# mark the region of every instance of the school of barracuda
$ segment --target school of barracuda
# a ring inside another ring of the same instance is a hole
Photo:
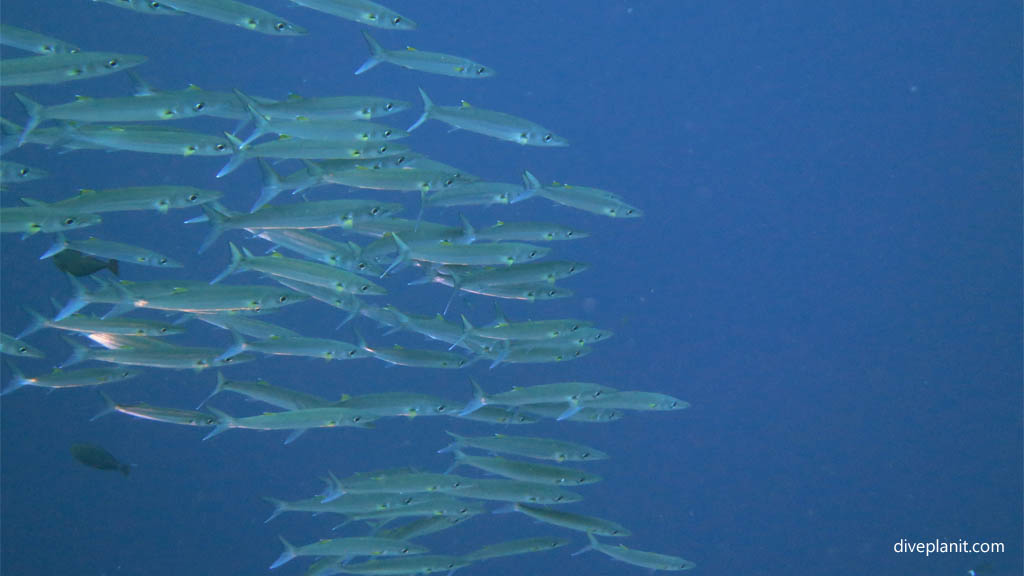
[[[26,113],[21,124],[4,117],[0,147],[5,154],[24,146],[43,145],[58,151],[93,149],[155,154],[223,156],[226,162],[211,184],[254,161],[264,181],[252,206],[227,206],[223,191],[138,181],[117,189],[85,190],[57,202],[11,201],[11,191],[48,173],[4,158],[0,183],[5,191],[0,226],[3,234],[52,234],[52,246],[41,255],[67,273],[74,294],[51,317],[36,309],[18,336],[2,334],[0,351],[11,358],[40,359],[48,355],[27,341],[38,330],[60,330],[73,353],[56,370],[26,376],[15,362],[5,394],[22,387],[82,388],[135,378],[149,370],[215,370],[214,392],[195,409],[119,403],[102,392],[107,409],[144,420],[208,428],[207,439],[234,429],[285,431],[288,444],[312,428],[369,427],[381,419],[441,416],[499,424],[527,424],[541,420],[607,423],[634,411],[673,411],[689,405],[668,395],[586,382],[525,383],[506,391],[489,390],[467,377],[467,400],[453,401],[414,390],[392,390],[334,401],[279,384],[231,380],[227,375],[233,365],[279,355],[338,360],[372,360],[421,369],[459,369],[480,363],[495,369],[507,363],[572,362],[613,336],[610,331],[573,318],[516,320],[501,313],[500,300],[537,301],[572,296],[558,282],[588,269],[585,263],[556,259],[549,243],[587,238],[585,232],[554,223],[506,221],[476,230],[464,216],[456,227],[432,222],[426,216],[441,207],[503,206],[510,217],[517,203],[535,198],[609,218],[639,218],[643,212],[615,193],[587,186],[545,183],[526,170],[520,183],[484,181],[464,170],[431,159],[406,144],[411,133],[430,119],[501,141],[541,147],[568,147],[568,140],[535,122],[484,107],[436,104],[421,88],[422,113],[405,131],[390,116],[410,109],[410,103],[389,97],[348,95],[270,100],[237,87],[219,92],[198,89],[157,90],[133,72],[147,57],[89,50],[4,22],[0,28],[1,44],[38,54],[0,61],[0,85],[13,88]],[[451,467],[437,473],[399,468],[339,477],[325,469],[325,491],[298,502],[271,498],[272,518],[286,512],[337,514],[340,527],[365,522],[372,528],[367,534],[302,543],[280,538],[283,550],[271,570],[302,556],[313,560],[306,574],[446,574],[494,559],[562,548],[574,531],[587,535],[585,548],[646,570],[686,571],[696,565],[680,557],[601,542],[597,537],[623,538],[631,532],[617,522],[565,509],[602,477],[585,466],[611,457],[595,448],[556,439],[507,434],[474,437],[450,432]],[[222,273],[210,280],[119,281],[116,276],[121,265],[179,268],[188,265],[146,248],[73,232],[132,211],[194,210],[186,224],[210,227],[199,253],[219,244],[231,254]],[[95,0],[155,17],[205,18],[268,35],[302,36],[307,30],[268,11],[233,0]],[[520,513],[551,527],[532,538],[495,543],[476,550],[428,550],[415,539],[482,520],[488,512]],[[461,56],[411,49],[390,49],[363,30],[370,57],[354,73],[363,75],[382,63],[458,79],[496,78],[493,68]],[[351,323],[352,341],[302,334],[263,319],[263,315],[312,299],[337,310],[339,324]],[[291,0],[294,4],[374,28],[397,31],[417,30],[414,20],[369,0]],[[123,72],[130,75],[138,90],[132,95],[49,103],[44,86]],[[412,284],[440,283],[453,289],[444,309],[402,310],[387,303],[387,293],[406,283],[394,278],[412,266],[421,274]],[[186,337],[192,318],[229,332],[234,344],[224,350],[171,343]],[[480,326],[449,310],[458,292],[491,298],[498,318]],[[210,403],[224,391],[274,406],[277,410],[249,416],[225,413]],[[233,133],[200,133],[170,127],[166,121],[201,116],[237,120]],[[432,343],[417,349],[386,345],[382,336],[364,337],[377,327],[419,334]],[[364,194],[304,202],[296,193],[333,184]],[[385,202],[373,196],[376,190],[413,192],[408,203]],[[296,171],[281,174],[271,161],[296,163]],[[242,243],[238,229],[270,244]]]

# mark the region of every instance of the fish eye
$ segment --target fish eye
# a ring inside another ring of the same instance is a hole
[[[198,102],[198,103],[193,106],[195,107],[193,107],[195,111],[200,111],[204,109],[206,104],[202,102]]]
[[[222,151],[223,150],[227,148],[222,144],[216,144],[214,148],[218,151]]]
[[[110,59],[105,65],[109,68],[115,68],[119,65],[119,61],[116,59]]]
[[[406,157],[404,156],[399,156],[395,158],[395,163],[396,165],[400,165],[402,164],[406,161]]]
[[[486,68],[484,67],[480,67],[476,69],[476,73],[479,74],[483,74],[486,72]]]
[[[435,409],[439,412],[442,412],[446,410],[446,405],[442,405],[444,404],[440,405]]]
[[[25,346],[21,346],[17,349],[20,353],[24,353],[28,351],[28,348]]]
[[[64,224],[67,225],[71,225],[75,223],[75,219],[71,217],[64,219]]]
[[[566,236],[569,237],[571,237],[573,235],[573,231],[569,230],[571,231],[566,232]]]
[[[198,195],[193,193],[194,194],[189,195],[187,198],[188,201],[193,202],[197,200],[198,199]]]
[[[166,257],[162,257],[159,259],[159,263],[161,264],[165,264],[167,263],[167,259]]]
[[[274,26],[276,30],[281,31],[286,29],[287,27],[286,23],[282,22],[276,22]]]
[[[550,142],[552,140],[552,136],[549,132],[549,134],[545,134],[542,139],[546,142]]]
[[[354,416],[352,419],[353,422],[359,422],[361,421],[361,417],[357,415],[358,416]]]
[[[450,178],[445,181],[445,186],[449,186],[453,185],[454,181],[454,180]]]
[[[401,23],[402,19],[401,17],[397,16],[394,19],[393,17],[392,23],[397,25],[397,24]]]
[[[379,213],[380,209],[381,208],[374,206],[370,211],[371,215],[375,215]]]
[[[399,551],[403,554],[407,554],[409,552],[409,548],[405,547],[407,548],[403,548]]]
[[[197,147],[194,145],[190,145],[186,147],[187,152],[190,153],[194,153],[197,151]]]
[[[389,102],[384,105],[385,110],[390,111],[393,109],[393,104]]]
[[[563,496],[559,495],[553,499],[557,502],[559,502],[563,500]]]
[[[167,328],[162,328],[164,327],[160,328],[160,332],[162,333],[166,333],[167,332]]]
[[[389,137],[392,133],[393,132],[389,129],[383,132],[384,137]]]
[[[581,454],[581,457],[585,459],[590,457],[590,453],[589,452],[585,452]]]
[[[278,299],[279,302],[282,303],[286,302],[288,298],[286,295],[281,295]]]
[[[574,265],[569,268],[569,272],[574,272],[576,268],[576,266]]]
[[[388,149],[387,145],[382,145],[378,150],[379,153],[385,153]]]
[[[23,168],[19,170],[19,175],[24,176],[28,174],[29,173],[29,169],[27,168]]]

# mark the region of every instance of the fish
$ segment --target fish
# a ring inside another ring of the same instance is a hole
[[[418,472],[404,469],[357,474],[343,480],[336,477],[333,473],[329,473],[329,481],[327,490],[322,501],[326,503],[351,494],[386,493],[394,494],[441,493],[456,495],[473,484],[474,480],[454,475]]]
[[[307,30],[300,26],[262,9],[234,0],[161,0],[161,3],[175,10],[226,24],[269,35],[296,36],[307,34]]]
[[[250,214],[234,213],[216,202],[202,205],[205,216],[188,220],[186,223],[209,221],[212,225],[212,229],[200,247],[199,252],[203,253],[224,230],[235,229],[242,229],[250,231],[270,229],[312,229],[338,227],[352,228],[357,222],[388,217],[398,213],[402,210],[402,205],[397,203],[389,203],[370,200],[341,199],[335,200],[283,205],[268,205]]]
[[[66,124],[61,129],[59,142],[61,146],[73,149],[77,147],[183,156],[223,156],[232,154],[230,142],[221,136],[189,131],[170,127],[141,124],[105,124],[74,125]]]
[[[469,466],[487,472],[515,480],[545,485],[566,486],[578,486],[596,483],[602,480],[602,476],[579,470],[525,461],[513,460],[497,457],[484,457],[467,455],[457,448],[452,451],[456,461],[448,468],[448,472],[460,466]]]
[[[175,10],[162,2],[150,0],[92,0],[95,2],[101,2],[110,5],[138,12],[154,15],[163,15],[180,16],[185,14]]]
[[[103,240],[93,237],[83,240],[69,241],[59,232],[57,241],[38,258],[41,260],[46,259],[66,250],[71,250],[110,261],[116,261],[151,267],[170,268],[183,268],[183,264],[155,251],[123,243]]]
[[[115,260],[104,260],[73,250],[66,249],[53,255],[51,259],[56,267],[61,271],[76,277],[88,276],[105,269],[107,269],[117,277],[119,274],[119,263]]]
[[[33,320],[19,335],[19,339],[40,330],[46,328],[89,334],[96,333],[113,334],[127,336],[138,336],[159,337],[175,335],[184,333],[184,329],[171,324],[145,319],[124,319],[114,318],[106,319],[76,314],[59,320],[51,320],[27,306],[25,310]]]
[[[41,169],[10,161],[2,161],[0,164],[0,187],[13,183],[19,184],[49,177],[49,173]]]
[[[199,404],[198,409],[215,396],[224,391],[230,391],[245,396],[250,399],[263,402],[285,410],[295,410],[311,408],[325,408],[330,406],[330,402],[318,396],[274,385],[262,380],[254,382],[231,380],[226,379],[220,371],[218,371],[216,385],[213,391]]]
[[[219,358],[229,358],[244,352],[256,352],[268,355],[318,358],[326,360],[345,360],[367,358],[371,355],[355,345],[348,342],[330,339],[295,336],[278,336],[258,341],[247,341],[235,333],[235,344],[223,353]]]
[[[337,140],[313,140],[283,136],[269,141],[247,145],[230,133],[223,133],[230,144],[233,155],[227,164],[216,174],[216,178],[221,178],[233,172],[247,160],[253,158],[297,159],[306,160],[353,159],[373,159],[401,155],[410,151],[409,147],[397,142],[369,142]]]
[[[0,208],[0,234],[7,233],[21,233],[26,237],[40,232],[51,233],[72,230],[101,224],[102,219],[100,215],[83,213],[72,210],[64,210],[52,205],[33,200],[28,206],[10,207]]]
[[[510,407],[525,406],[532,404],[565,402],[567,406],[564,412],[557,417],[559,421],[570,417],[582,408],[586,400],[600,398],[605,394],[616,392],[616,388],[588,382],[563,382],[539,385],[516,387],[509,391],[492,395],[486,395],[477,383],[471,379],[474,389],[474,397],[459,414],[464,415],[469,414],[487,404],[501,405]]]
[[[385,50],[367,31],[362,32],[369,48],[370,56],[354,73],[359,75],[373,68],[382,62],[390,63],[411,70],[466,79],[477,79],[493,77],[496,73],[493,69],[469,59],[458,56],[442,53],[422,51],[409,47],[405,50]]]
[[[202,189],[189,186],[162,185],[106,189],[102,190],[82,189],[77,196],[73,196],[51,204],[51,206],[97,214],[109,212],[147,210],[155,210],[163,215],[173,209],[189,208],[218,200],[223,196],[223,192],[216,190]]]
[[[653,392],[630,390],[613,392],[594,398],[581,399],[581,404],[585,407],[595,409],[629,410],[648,411],[663,411],[682,410],[690,407],[689,403],[669,395]]]
[[[429,552],[429,548],[402,540],[374,537],[353,537],[319,541],[299,547],[294,546],[282,537],[278,536],[285,549],[270,567],[271,571],[299,556],[332,557],[372,556],[379,557],[411,555],[422,554]]]
[[[376,534],[379,537],[392,538],[402,540],[410,540],[445,530],[453,527],[467,519],[467,516],[431,516],[416,519],[399,527],[377,531]]]
[[[25,342],[4,333],[0,333],[0,354],[19,357],[40,358],[45,358],[45,352]]]
[[[144,56],[103,52],[74,52],[0,60],[0,72],[5,86],[52,85],[69,81],[94,78],[122,71],[142,64],[148,59]]]
[[[607,191],[595,188],[562,184],[556,184],[549,186],[543,186],[535,176],[528,171],[524,171],[522,175],[525,187],[536,195],[556,203],[588,212],[613,218],[638,218],[643,216],[643,211],[629,204],[618,195]]]
[[[279,247],[288,249],[308,259],[356,273],[378,274],[383,270],[378,268],[374,262],[368,260],[362,256],[362,248],[353,242],[341,243],[325,237],[309,230],[293,229],[279,229],[275,230],[265,229],[258,232],[257,236],[274,244],[275,249]]]
[[[286,119],[291,120],[314,121],[339,119],[362,120],[370,120],[399,113],[408,109],[411,103],[391,98],[375,96],[351,96],[305,97],[293,93],[285,100],[277,102],[257,102],[254,108],[258,113],[272,121]],[[236,95],[243,99],[251,105],[254,99],[236,90]]]
[[[117,404],[106,394],[100,391],[107,407],[90,419],[95,420],[115,411],[124,414],[145,420],[194,427],[212,427],[218,425],[219,419],[211,414],[199,411],[153,406],[144,403],[132,405]]]
[[[474,107],[463,101],[462,106],[436,106],[421,87],[419,91],[423,101],[424,111],[417,121],[408,128],[410,133],[429,119],[437,119],[455,128],[489,136],[496,139],[530,146],[553,147],[565,147],[569,145],[568,140],[534,122],[505,113]]]
[[[228,243],[231,254],[231,261],[227,268],[210,282],[213,284],[238,271],[248,270],[255,271],[275,277],[280,277],[353,295],[386,295],[386,288],[344,269],[316,262],[286,257],[276,253],[270,256],[255,256],[246,248],[239,249],[234,243]]]
[[[696,563],[680,557],[628,548],[624,545],[612,546],[601,543],[596,539],[593,533],[588,532],[589,545],[574,554],[574,556],[590,550],[595,550],[617,560],[653,571],[684,571],[696,568]]]
[[[471,485],[459,490],[458,495],[462,497],[478,499],[489,501],[526,502],[537,504],[560,504],[576,502],[583,499],[580,495],[556,486],[506,479],[492,479],[474,478]]]
[[[430,395],[407,392],[389,392],[351,397],[345,396],[334,405],[350,408],[379,417],[398,416],[413,417],[421,415],[432,416],[447,415],[453,405],[449,402]]]
[[[563,538],[536,537],[503,542],[485,546],[462,557],[475,562],[490,559],[544,551],[556,549],[567,545],[569,541]]]
[[[380,4],[367,0],[290,0],[295,4],[365,25],[392,30],[414,30],[418,26],[415,22]]]
[[[416,261],[440,264],[452,264],[481,266],[502,265],[509,266],[518,263],[541,259],[550,252],[550,248],[521,243],[506,242],[477,244],[427,243],[406,244],[396,233],[391,235],[398,247],[399,253],[384,274],[387,274],[401,264]]]
[[[43,106],[21,93],[14,94],[29,115],[19,141],[24,143],[32,131],[40,124],[48,120],[88,123],[108,122],[113,123],[158,121],[191,118],[209,114],[214,109],[206,104],[207,94],[197,88],[173,92],[161,92],[123,97],[97,98],[79,96],[73,101],[67,103],[48,106]]]
[[[257,430],[288,430],[292,431],[284,444],[289,444],[306,431],[313,428],[327,428],[342,427],[369,428],[373,419],[362,414],[339,407],[308,408],[266,413],[254,416],[236,418],[211,406],[207,408],[219,419],[217,427],[204,437],[205,441],[229,429],[238,428]]]
[[[528,504],[516,503],[506,511],[518,511],[538,521],[591,534],[614,537],[627,537],[632,534],[629,530],[617,523],[599,518],[549,508],[533,506]]]
[[[49,373],[31,377],[25,376],[13,363],[7,362],[12,371],[13,376],[7,387],[3,390],[2,394],[6,394],[25,386],[30,386],[53,389],[93,387],[108,383],[124,381],[134,378],[142,374],[141,370],[118,366],[90,368],[66,371],[58,368]]]
[[[552,241],[575,240],[589,237],[588,233],[561,224],[540,222],[508,222],[500,221],[489,228],[476,230],[476,240],[496,242],[503,241]]]
[[[473,561],[464,557],[441,555],[420,555],[407,557],[392,557],[375,559],[360,563],[341,566],[336,568],[339,572],[349,574],[380,575],[403,575],[426,574],[438,572],[446,572],[450,574],[459,568],[470,565]]]
[[[497,453],[513,454],[530,458],[552,460],[561,462],[568,461],[590,461],[608,459],[608,454],[590,447],[569,442],[547,438],[524,437],[499,434],[481,437],[465,437],[447,431],[448,435],[455,439],[455,442],[438,452],[449,452],[466,447],[479,449]]]
[[[132,466],[127,464],[122,463],[105,449],[97,445],[82,443],[76,443],[71,446],[70,451],[74,459],[84,465],[101,470],[115,470],[127,477],[130,473]]]
[[[134,337],[140,341],[135,347],[127,347],[108,349],[88,348],[76,341],[66,340],[73,350],[72,354],[60,367],[65,368],[87,360],[93,360],[121,365],[150,367],[179,370],[188,369],[201,370],[215,366],[243,363],[255,359],[250,355],[240,355],[226,359],[218,359],[219,350],[211,348],[191,347],[164,344],[154,347],[140,337]]]
[[[81,52],[78,47],[70,43],[32,31],[5,24],[0,24],[0,44],[42,55],[65,54],[71,54]]]

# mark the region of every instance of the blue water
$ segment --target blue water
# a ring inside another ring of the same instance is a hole
[[[447,467],[445,431],[550,435],[592,444],[613,456],[592,466],[606,481],[579,491],[587,498],[574,510],[615,520],[633,530],[628,546],[687,557],[705,574],[947,574],[1022,574],[1021,107],[1021,17],[1019,3],[912,2],[830,6],[818,2],[712,3],[616,0],[487,2],[390,0],[389,5],[420,23],[415,33],[377,32],[382,44],[464,54],[498,70],[493,80],[461,81],[382,65],[358,77],[351,75],[367,56],[359,26],[274,0],[251,1],[310,29],[308,37],[274,38],[191,17],[150,17],[87,1],[6,0],[2,21],[57,36],[88,49],[145,54],[150,61],[136,71],[158,88],[240,89],[267,97],[374,94],[416,101],[419,85],[441,104],[470,103],[531,118],[572,140],[566,149],[525,148],[428,122],[407,141],[416,149],[489,179],[515,182],[524,168],[541,178],[614,190],[647,212],[641,220],[610,220],[535,200],[511,207],[464,210],[479,227],[497,220],[553,220],[591,232],[590,239],[554,245],[556,256],[590,262],[591,270],[564,283],[577,294],[572,300],[503,306],[513,319],[579,317],[617,333],[584,359],[562,364],[474,367],[458,372],[386,367],[378,361],[336,362],[267,358],[230,370],[232,379],[262,379],[330,397],[384,390],[421,390],[461,401],[469,397],[468,375],[495,391],[519,384],[580,380],[669,393],[693,403],[687,412],[632,415],[609,425],[554,423],[507,429],[447,419],[382,420],[375,430],[318,430],[285,447],[283,433],[232,431],[202,443],[203,431],[112,416],[89,423],[103,403],[94,392],[21,390],[2,399],[2,573],[83,575],[260,574],[279,555],[278,533],[297,543],[331,536],[332,519],[287,515],[263,525],[271,508],[260,497],[305,498],[321,488],[319,477],[407,465],[430,471]],[[22,195],[53,201],[82,189],[172,183],[222,189],[228,206],[245,210],[256,198],[260,175],[252,163],[220,181],[213,177],[225,160],[25,148],[7,158],[48,170],[54,176],[4,193],[4,206]],[[463,553],[487,543],[539,534],[572,537],[567,549],[466,567],[460,574],[643,574],[597,554],[570,557],[586,539],[515,515],[487,516],[424,540],[437,553]],[[182,225],[195,211],[111,213],[100,227],[78,233],[145,245],[189,263],[182,271],[123,266],[124,279],[211,278],[228,263],[226,242],[196,257],[206,224]],[[29,319],[22,306],[45,310],[70,294],[67,282],[50,263],[36,260],[51,240],[7,235],[2,240],[2,331],[17,334]],[[107,387],[116,400],[191,408],[212,389],[215,374],[150,370],[140,379]],[[116,75],[90,81],[19,89],[42,103],[130,93],[128,78]],[[351,339],[349,329],[333,332],[344,313],[307,302],[271,319],[310,335]],[[423,315],[441,311],[449,293],[440,286],[405,287],[412,271],[389,281],[390,301]],[[82,467],[69,456],[70,444],[96,442],[137,467],[128,479]],[[1002,554],[895,554],[899,540],[1004,542]],[[28,338],[49,357],[18,362],[26,374],[47,371],[70,352],[59,336],[47,330]],[[481,323],[491,318],[490,301],[467,297],[455,309]],[[190,342],[227,347],[228,334],[189,324]],[[215,404],[231,413],[251,414],[263,409],[224,394]],[[363,319],[370,340],[423,346],[417,337],[387,336]],[[25,121],[10,88],[0,99],[4,118]],[[182,126],[214,132],[233,128],[231,122],[203,119]],[[458,212],[428,212],[428,219],[456,224]],[[309,199],[333,198],[339,188],[311,191]],[[386,119],[405,127],[417,113]],[[277,572],[300,574],[297,560]]]

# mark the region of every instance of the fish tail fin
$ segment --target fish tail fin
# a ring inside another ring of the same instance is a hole
[[[472,332],[475,329],[463,313],[461,316],[463,323],[464,328],[462,333],[452,344],[449,348],[449,350],[452,350],[463,342]]]
[[[280,540],[284,546],[284,550],[274,563],[268,568],[272,570],[288,562],[296,557],[296,550],[289,542],[279,535]]]
[[[244,148],[243,142],[233,135],[225,131],[225,136],[230,143],[234,153],[222,169],[216,174],[216,178],[221,178],[229,174],[235,170],[249,158]]]
[[[395,259],[391,264],[381,275],[382,278],[401,265],[407,263],[410,251],[409,247],[405,242],[401,240],[397,234],[392,234],[391,236],[398,248],[398,254]]]
[[[486,395],[478,383],[472,378],[469,379],[473,387],[473,397],[458,415],[461,416],[466,416],[480,409],[488,403]]]
[[[70,316],[78,311],[82,308],[87,305],[87,294],[84,285],[76,278],[69,273],[67,276],[71,284],[73,293],[72,296],[64,306],[59,310],[54,318],[54,322],[59,321]]]
[[[459,243],[472,244],[476,239],[476,231],[464,214],[460,213],[459,215],[462,226],[462,233],[459,239]]]
[[[238,89],[234,89],[235,96],[242,102],[255,126],[253,132],[242,142],[239,148],[243,148],[256,139],[269,132],[269,118],[260,107],[257,101],[252,98]]]
[[[286,189],[279,175],[265,159],[261,157],[256,159],[260,168],[262,184],[259,197],[250,212],[255,212],[271,201],[279,194]]]
[[[23,106],[28,116],[28,118],[19,137],[18,142],[19,147],[24,144],[31,132],[37,127],[41,120],[44,108],[43,106],[20,93],[15,93],[15,96]]]
[[[203,442],[231,428],[235,421],[233,417],[222,411],[211,406],[206,409],[218,418],[217,424],[213,430],[206,435],[203,439]]]
[[[281,500],[269,497],[265,497],[262,499],[274,505],[275,507],[273,511],[269,517],[263,522],[268,523],[281,514],[286,511],[285,507],[286,503]]]
[[[567,409],[559,415],[556,419],[556,421],[562,421],[567,419],[578,413],[583,407],[582,405],[575,401],[569,401],[569,405]]]
[[[234,243],[229,242],[229,247],[231,254],[231,260],[228,266],[217,276],[208,283],[210,284],[216,284],[226,277],[236,272],[241,264],[246,258]]]
[[[428,120],[434,107],[434,103],[423,89],[419,87],[419,92],[423,102],[424,110],[420,117],[406,130],[411,132]]]
[[[77,364],[88,359],[89,359],[89,349],[79,342],[62,336],[62,338],[66,343],[72,347],[72,354],[58,367],[63,368]]]
[[[98,390],[99,393],[104,401],[105,405],[103,409],[102,409],[89,420],[94,421],[116,411],[117,406],[113,399],[102,390]]]
[[[323,480],[328,484],[321,500],[321,503],[327,503],[333,501],[342,496],[345,492],[340,480],[334,475],[333,471],[328,471],[328,477]]]
[[[525,190],[535,193],[542,188],[542,185],[538,179],[528,170],[523,170],[522,174],[522,178]]]
[[[40,261],[48,258],[67,249],[68,243],[62,232],[58,232],[57,237],[54,242],[39,258]]]
[[[380,57],[383,53],[383,48],[370,34],[364,31],[362,33],[370,51],[370,57],[355,71],[354,75],[359,75],[369,70],[378,65],[381,61]]]
[[[197,405],[196,410],[200,410],[206,403],[216,395],[223,391],[223,386],[226,381],[221,371],[217,371],[217,381],[214,390],[201,402]]]
[[[572,556],[576,556],[592,550],[598,550],[599,543],[592,532],[587,532],[589,544],[583,548],[573,553],[572,552]]]
[[[49,320],[41,314],[33,309],[26,306],[24,310],[31,316],[32,320],[28,326],[19,334],[15,337],[19,340],[44,328],[48,325]]]
[[[8,386],[1,391],[0,392],[0,396],[5,395],[30,383],[30,382],[13,362],[7,359],[7,364],[12,373],[12,378]]]
[[[198,250],[200,254],[206,251],[213,242],[222,234],[224,223],[230,219],[230,215],[227,212],[209,204],[200,205],[204,212],[204,219],[211,223],[211,229]],[[198,219],[192,219],[185,222],[190,223],[201,221]]]

